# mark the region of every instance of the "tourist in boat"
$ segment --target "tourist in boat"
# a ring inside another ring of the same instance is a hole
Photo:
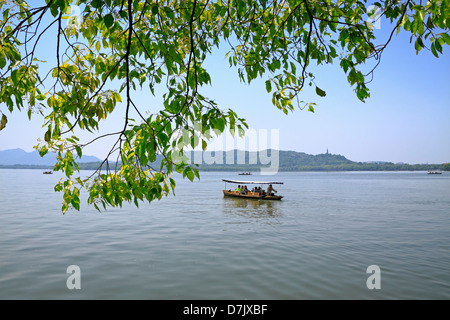
[[[241,187],[239,184],[235,191],[239,193],[240,193],[241,189]]]
[[[273,194],[277,192],[272,186],[272,185],[271,183],[267,189],[267,194],[272,196],[275,195]]]
[[[260,195],[265,196],[266,195],[266,191],[260,187]]]

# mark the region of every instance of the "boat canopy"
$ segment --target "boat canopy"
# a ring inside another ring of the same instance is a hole
[[[230,183],[243,184],[283,184],[283,182],[274,182],[256,181],[246,181],[234,180],[222,179],[222,181]]]

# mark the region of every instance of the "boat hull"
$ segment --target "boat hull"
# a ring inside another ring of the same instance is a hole
[[[223,190],[224,197],[235,197],[251,199],[270,200],[280,200],[284,197],[275,195],[271,196],[272,195],[262,195],[255,192],[249,192],[246,194],[239,193],[236,191]]]

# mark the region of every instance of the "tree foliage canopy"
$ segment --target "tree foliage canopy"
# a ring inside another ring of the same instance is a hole
[[[283,0],[279,1],[227,0],[52,0],[40,1],[0,0],[0,84],[1,130],[7,125],[6,111],[26,110],[30,118],[35,111],[43,115],[46,132],[41,143],[36,147],[42,155],[50,151],[57,153],[59,159],[54,169],[63,171],[67,177],[55,185],[55,190],[63,192],[63,213],[70,207],[80,209],[80,189],[86,188],[89,194],[88,201],[96,207],[119,206],[125,201],[138,203],[143,200],[151,201],[173,192],[176,186],[171,176],[174,170],[192,181],[199,172],[180,156],[185,147],[206,146],[210,133],[228,130],[242,134],[248,125],[233,110],[220,108],[213,99],[202,94],[202,89],[213,81],[203,62],[219,46],[228,48],[227,58],[231,67],[235,67],[241,80],[246,83],[262,77],[275,106],[286,114],[298,107],[314,112],[314,102],[302,101],[301,94],[305,85],[313,86],[318,96],[326,96],[325,91],[316,84],[310,65],[339,64],[361,102],[369,97],[368,85],[386,47],[396,32],[409,32],[416,51],[428,49],[437,57],[443,52],[443,46],[450,43],[449,0],[412,1],[387,0],[370,3],[365,0]],[[77,159],[88,144],[99,143],[106,137],[115,137],[110,154],[105,158],[106,170],[98,170],[88,178],[75,177],[74,170],[78,170]],[[124,116],[123,127],[83,143],[75,134],[76,130],[96,131],[104,120],[118,107]],[[386,43],[377,43],[371,18],[375,15],[391,21],[392,32]],[[143,89],[152,94],[164,93],[162,105],[157,110],[147,105],[139,105],[134,97],[135,91]],[[39,49],[49,42],[57,44],[53,58],[39,56]],[[159,153],[165,158],[157,169],[150,166]],[[374,67],[364,73],[362,67],[371,63]],[[177,129],[184,129],[189,135],[176,134]],[[133,112],[139,116],[134,120],[129,116]]]

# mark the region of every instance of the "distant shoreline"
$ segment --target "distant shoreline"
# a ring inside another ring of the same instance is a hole
[[[276,150],[269,149],[264,151],[254,152],[235,150],[237,149],[224,152],[213,152],[207,155],[200,151],[192,151],[186,153],[187,157],[200,164],[198,166],[194,165],[199,171],[248,172],[258,172],[263,168],[270,168],[271,171],[290,172],[352,171],[430,171],[435,170],[446,171],[450,171],[450,163],[434,164],[419,164],[395,163],[383,161],[357,162],[348,159],[344,156],[336,154],[327,153],[312,155],[301,152]],[[52,169],[54,165],[54,160],[39,164],[33,164],[36,160],[30,157],[35,155],[26,153],[20,150],[9,150],[9,152],[18,153],[22,158],[18,157],[14,158],[10,157],[9,161],[4,161],[0,165],[0,169]],[[81,170],[96,170],[103,164],[98,158],[88,162],[76,162]],[[162,159],[162,155],[157,155],[156,161],[151,164],[154,168],[159,169]],[[109,166],[116,166],[116,163],[109,162]],[[8,160],[7,155],[3,155],[4,160]],[[28,164],[10,164],[15,162]]]
[[[432,171],[436,170],[445,171],[444,164],[418,164],[414,165],[406,164],[394,164],[388,163],[384,164],[362,163],[355,163],[357,164],[341,165],[305,166],[285,168],[281,167],[276,171],[281,172],[336,172],[369,171]],[[246,166],[244,165],[201,165],[197,167],[199,172],[259,172],[263,166],[258,167],[251,165]],[[53,166],[45,165],[19,165],[0,165],[0,169],[23,169],[46,170],[53,170]],[[101,162],[96,162],[94,163],[80,163],[79,166],[80,170],[97,170],[101,164]]]

